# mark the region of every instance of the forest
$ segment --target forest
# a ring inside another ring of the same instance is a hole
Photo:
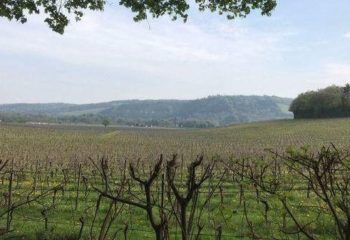
[[[0,105],[0,119],[6,122],[18,122],[22,123],[29,122],[57,123],[70,124],[100,124],[106,119],[113,125],[170,127],[191,128],[205,128],[239,123],[268,120],[291,118],[292,114],[288,112],[288,108],[292,99],[269,96],[222,96],[218,95],[194,100],[130,100],[91,104],[64,104],[60,103],[42,104],[10,104]]]
[[[344,87],[336,86],[335,85],[316,91],[311,91],[300,94],[296,99],[292,102],[289,110],[294,113],[294,118],[298,119],[301,118],[327,118],[346,117],[350,117],[350,85],[346,84]]]

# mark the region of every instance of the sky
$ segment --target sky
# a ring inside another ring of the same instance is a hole
[[[350,81],[350,0],[329,1],[325,0],[280,0],[271,17],[261,16],[256,12],[244,19],[229,20],[215,13],[201,13],[192,8],[187,24],[180,20],[174,22],[167,17],[134,23],[130,10],[120,6],[107,6],[104,12],[88,12],[80,23],[71,22],[64,35],[52,32],[43,21],[42,16],[32,16],[26,25],[0,18],[0,103],[38,103],[51,102],[88,103],[127,99],[192,99],[215,95],[274,95],[284,97],[295,97],[306,90],[316,90],[333,84],[342,85]]]

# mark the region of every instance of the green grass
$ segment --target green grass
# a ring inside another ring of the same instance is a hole
[[[65,195],[58,193],[57,206],[49,211],[48,232],[44,228],[44,221],[40,212],[44,206],[51,206],[52,195],[14,211],[12,230],[15,230],[7,236],[28,239],[48,238],[53,239],[75,239],[80,228],[79,218],[85,215],[87,227],[90,223],[96,205],[97,195],[90,187],[86,199],[81,188],[78,210],[73,209],[76,195],[74,177],[74,170],[79,162],[83,165],[83,173],[93,182],[92,170],[87,157],[109,156],[111,168],[120,169],[124,160],[134,161],[140,158],[147,166],[152,164],[162,153],[168,158],[175,152],[187,162],[194,159],[198,154],[203,153],[208,161],[217,154],[225,161],[235,158],[249,157],[257,159],[270,155],[264,150],[269,147],[283,153],[288,147],[310,145],[315,151],[322,145],[333,143],[340,148],[348,148],[350,141],[350,119],[325,119],[323,120],[285,120],[235,125],[223,128],[195,130],[113,128],[68,126],[46,126],[0,125],[0,159],[13,159],[16,170],[27,172],[14,189],[14,201],[22,201],[30,191],[33,183],[33,173],[36,167],[41,170],[37,195],[40,191],[40,187],[47,188],[60,182],[63,177],[60,170],[68,167],[71,182],[67,185]],[[212,239],[217,225],[223,225],[223,239],[245,239],[248,230],[243,213],[243,208],[239,201],[237,184],[230,182],[225,185],[225,197],[222,205],[218,192],[214,197],[204,215],[202,221],[205,226],[201,239]],[[259,234],[268,239],[281,236],[278,230],[281,219],[281,209],[278,199],[273,199],[268,223],[263,218],[263,205],[256,201],[254,190],[248,185],[246,196],[250,218]],[[154,235],[144,212],[138,209],[126,207],[113,225],[113,231],[123,228],[125,223],[129,223],[129,239],[154,239]],[[303,192],[293,191],[287,195],[301,219],[306,222],[315,218],[320,209],[297,207],[301,203],[312,205],[319,205],[314,196],[308,199]],[[313,224],[309,227],[322,239],[332,239],[334,227],[327,216],[321,221],[322,227]],[[96,235],[108,205],[103,202],[94,231]],[[172,239],[181,239],[179,230],[173,222],[171,226]],[[6,192],[8,186],[5,173],[5,181],[0,186],[0,192]],[[0,211],[6,208],[3,197],[0,197]],[[49,178],[49,187],[46,180],[50,171],[58,171]],[[5,225],[6,218],[2,218],[0,228]],[[122,238],[122,230],[117,234],[118,239]],[[83,235],[88,238],[88,226]],[[136,185],[133,190],[137,194],[139,189]],[[294,235],[288,239],[297,239]],[[292,226],[290,218],[287,223]]]

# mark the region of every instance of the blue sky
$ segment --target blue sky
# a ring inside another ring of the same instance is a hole
[[[247,18],[231,21],[214,13],[200,13],[191,9],[189,21],[185,24],[181,21],[173,22],[166,17],[135,23],[129,10],[118,6],[109,6],[104,12],[89,13],[78,23],[72,22],[62,36],[51,31],[42,20],[42,16],[32,16],[25,25],[0,18],[0,103],[31,102],[59,102],[82,103],[97,102],[124,99],[190,99],[219,94],[230,95],[271,95],[294,97],[303,91],[317,89],[333,84],[342,85],[350,81],[350,4],[348,0],[327,1],[323,0],[281,0],[271,17],[263,17],[258,14],[253,14]]]

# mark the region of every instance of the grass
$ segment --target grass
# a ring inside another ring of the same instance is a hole
[[[20,201],[30,192],[33,182],[33,172],[40,168],[40,183],[37,190],[39,195],[41,190],[59,183],[62,179],[61,169],[68,168],[71,182],[67,186],[65,194],[58,193],[57,206],[49,211],[48,231],[44,229],[44,221],[41,210],[52,203],[51,195],[28,206],[24,206],[14,213],[12,229],[15,230],[8,236],[20,239],[75,239],[80,228],[79,218],[85,215],[87,224],[91,224],[92,217],[96,204],[97,194],[91,190],[85,193],[81,188],[78,210],[73,210],[76,196],[76,185],[74,179],[75,170],[78,163],[86,164],[88,157],[109,156],[112,167],[118,168],[124,160],[134,161],[140,158],[146,165],[156,161],[161,153],[168,157],[175,152],[187,161],[193,160],[201,152],[209,159],[218,155],[227,162],[234,158],[248,157],[258,159],[269,154],[264,150],[269,147],[283,153],[288,147],[309,145],[315,150],[326,144],[333,143],[340,148],[348,148],[350,141],[350,119],[325,119],[323,120],[286,120],[235,125],[229,127],[198,130],[111,128],[96,127],[60,126],[0,125],[0,160],[13,159],[16,171],[23,172],[24,178],[19,180],[14,189],[14,201]],[[216,225],[223,225],[223,239],[246,239],[247,227],[238,196],[238,185],[231,182],[225,187],[225,202],[221,203],[217,192],[204,215],[202,223],[206,226],[201,239],[213,239]],[[246,196],[250,218],[259,233],[269,239],[273,237],[281,237],[278,230],[281,219],[280,205],[277,199],[271,201],[275,206],[271,206],[270,219],[267,223],[263,217],[264,206],[256,201],[254,189],[246,185],[247,192]],[[120,230],[117,236],[121,238],[123,225],[128,222],[130,229],[128,239],[155,239],[144,212],[124,206],[124,211],[113,225],[114,231]],[[295,205],[296,210],[305,222],[316,217],[318,209],[297,207],[299,203],[305,201],[312,205],[320,206],[314,197],[307,199],[304,192],[294,191],[286,195]],[[329,218],[324,216],[321,229],[314,224],[309,226],[323,239],[332,239],[334,230]],[[94,231],[96,234],[109,204],[105,201],[101,206],[102,212],[98,215],[97,226]],[[180,239],[179,229],[173,223],[171,231],[173,239]],[[83,173],[93,182],[91,168],[85,167]],[[0,192],[7,192],[6,172],[5,179],[0,186]],[[0,208],[2,212],[6,207],[3,198],[0,198]],[[5,225],[6,218],[2,218],[0,227]],[[136,186],[132,189],[137,194],[140,189]],[[83,236],[88,237],[88,229],[86,229]],[[54,172],[53,176],[48,178],[50,171]]]

